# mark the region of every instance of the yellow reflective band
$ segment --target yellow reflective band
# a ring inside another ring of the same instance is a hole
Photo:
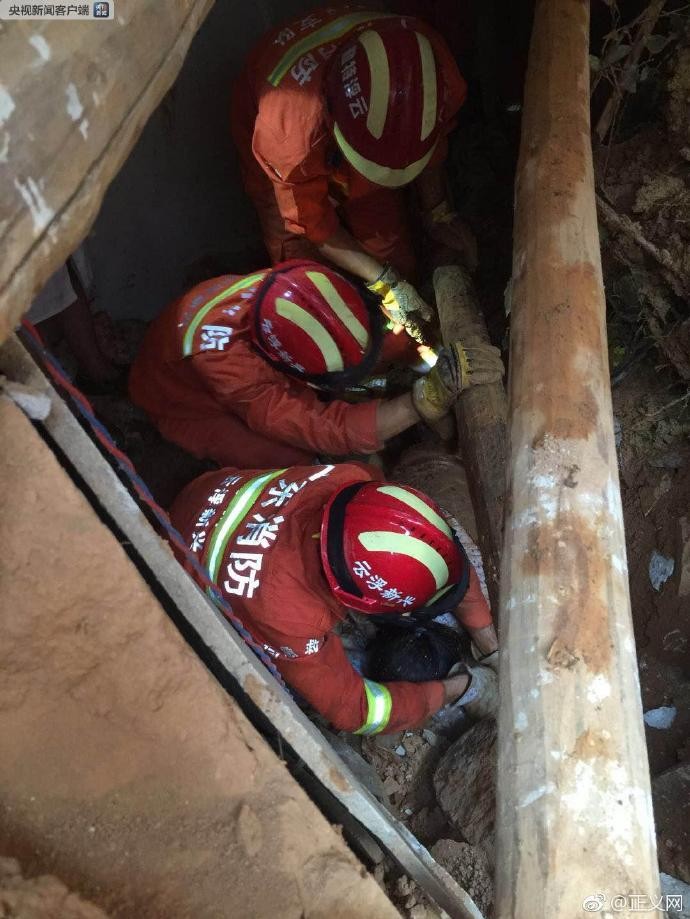
[[[305,55],[319,46],[338,41],[349,31],[362,23],[387,18],[395,18],[394,14],[367,12],[349,14],[334,20],[315,30],[291,47],[278,62],[273,70],[267,77],[268,82],[275,87],[278,86],[289,70]]]
[[[369,735],[378,733],[385,729],[389,722],[392,710],[392,698],[390,692],[385,685],[369,680],[364,678],[363,682],[367,701],[367,716],[361,727],[353,733]]]
[[[413,181],[424,169],[432,157],[437,141],[432,147],[420,160],[403,168],[394,168],[386,167],[368,160],[356,151],[346,140],[337,122],[334,126],[334,135],[337,143],[343,154],[350,164],[362,175],[374,184],[392,188],[402,187]]]
[[[417,538],[406,534],[392,533],[388,531],[371,531],[360,534],[358,538],[363,547],[371,552],[384,552],[405,555],[418,561],[428,569],[434,579],[437,591],[446,585],[449,579],[449,572],[447,564],[438,551]]]
[[[343,324],[353,336],[364,351],[370,340],[366,329],[347,305],[329,278],[324,274],[320,272],[306,271],[307,277],[317,288],[319,292]]]
[[[435,57],[430,43],[427,37],[417,32],[416,35],[420,51],[422,70],[423,107],[422,122],[420,139],[423,141],[429,136],[436,126],[437,112],[437,86]]]
[[[328,372],[342,371],[344,367],[343,359],[335,341],[330,334],[317,320],[301,307],[289,300],[282,298],[276,298],[276,310],[277,314],[298,326],[314,343],[321,353]]]
[[[376,139],[380,139],[383,133],[389,105],[390,87],[390,74],[387,54],[381,36],[373,30],[367,30],[359,35],[359,40],[365,51],[368,61],[370,72],[370,95],[367,119],[367,128]]]
[[[249,480],[243,484],[231,500],[215,526],[210,542],[205,565],[212,581],[216,584],[220,566],[224,552],[230,540],[248,514],[266,486],[272,481],[285,473],[288,469],[275,470]]]
[[[387,485],[376,488],[378,492],[392,497],[411,507],[413,510],[422,516],[445,535],[452,539],[452,534],[450,528],[444,519],[422,500],[405,489],[401,487],[393,485]]]
[[[255,283],[263,279],[268,273],[267,269],[258,273],[242,278],[229,287],[222,291],[202,306],[190,322],[183,339],[183,355],[186,357],[191,355],[192,351],[194,335],[198,327],[211,309],[223,300],[251,286]]]

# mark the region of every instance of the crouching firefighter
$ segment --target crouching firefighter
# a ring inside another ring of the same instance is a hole
[[[133,402],[145,410],[162,435],[199,458],[242,468],[265,468],[311,462],[316,455],[370,454],[381,449],[385,441],[423,419],[433,424],[446,414],[461,391],[468,385],[500,379],[503,369],[498,350],[488,345],[471,351],[459,345],[447,351],[431,374],[416,381],[413,392],[390,399],[351,404],[341,400],[322,401],[318,393],[334,394],[368,376],[378,360],[384,337],[379,298],[317,262],[293,261],[246,276],[222,276],[199,284],[167,307],[150,326],[130,374],[130,395]]]
[[[374,11],[349,3],[312,11],[265,34],[253,49],[233,91],[232,130],[239,156],[245,186],[256,207],[272,262],[300,256],[328,261],[360,278],[383,297],[388,314],[412,332],[420,318],[429,320],[431,310],[413,285],[417,269],[406,190],[414,189],[421,225],[428,238],[459,253],[470,269],[476,261],[476,243],[448,198],[443,165],[448,151],[448,137],[466,97],[467,86],[443,37],[419,19]]]
[[[416,489],[374,480],[375,472],[358,463],[330,466],[299,466],[266,472],[225,470],[208,473],[191,483],[176,499],[170,517],[226,601],[275,663],[289,686],[338,729],[363,734],[397,731],[419,725],[444,706],[457,701],[475,718],[495,713],[497,689],[495,672],[480,663],[481,658],[495,664],[497,642],[489,607],[481,591],[477,575],[437,505]],[[453,611],[473,640],[473,653],[480,661],[443,680],[376,682],[355,672],[334,629],[346,616],[349,608],[368,614],[429,614]]]

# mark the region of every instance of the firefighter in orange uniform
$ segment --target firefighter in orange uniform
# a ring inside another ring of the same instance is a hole
[[[424,226],[431,238],[461,253],[469,267],[477,260],[474,239],[449,202],[442,167],[447,151],[447,136],[466,95],[466,85],[447,46],[438,33],[418,19],[367,10],[362,6],[350,4],[311,12],[266,34],[253,50],[233,92],[232,130],[239,154],[245,186],[258,211],[267,248],[274,263],[297,256],[324,259],[362,279],[383,298],[385,310],[391,319],[411,328],[417,314],[429,319],[429,309],[413,285],[415,265],[403,188],[414,183]]]
[[[203,475],[184,490],[171,508],[171,519],[220,592],[255,638],[273,659],[286,681],[336,728],[362,734],[398,731],[418,725],[446,704],[455,702],[475,717],[496,713],[497,690],[495,672],[498,646],[490,612],[476,574],[438,506],[417,490],[375,480],[376,472],[358,463],[333,466],[299,466],[266,472],[225,469]],[[360,675],[352,666],[333,628],[346,617],[346,607],[368,614],[440,614],[452,610],[471,636],[476,666],[461,665],[454,675],[423,682],[377,682]]]
[[[433,423],[444,415],[465,386],[499,379],[504,370],[495,347],[469,351],[458,345],[442,352],[438,364],[428,376],[416,380],[412,392],[390,399],[351,404],[341,400],[321,401],[317,390],[336,392],[368,375],[377,359],[382,336],[379,299],[321,264],[296,260],[246,276],[224,276],[201,283],[167,307],[151,325],[130,373],[130,395],[133,402],[145,410],[162,435],[198,457],[211,459],[220,464],[249,468],[312,462],[318,452],[330,455],[367,454],[380,450],[386,440],[421,420]]]

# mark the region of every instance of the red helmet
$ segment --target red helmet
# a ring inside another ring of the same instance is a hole
[[[458,603],[466,589],[469,577],[469,564],[462,548],[442,516],[439,507],[421,492],[406,486],[373,482],[355,482],[338,489],[326,506],[321,531],[321,557],[326,576],[332,591],[344,605],[366,613],[415,612],[442,601],[447,608]]]
[[[285,373],[322,385],[343,385],[362,378],[370,371],[378,355],[382,332],[380,314],[373,297],[358,289],[339,274],[321,264],[309,261],[293,260],[278,265],[267,275],[257,293],[252,330],[254,343],[266,359]]]
[[[394,17],[373,22],[338,50],[329,66],[327,94],[336,142],[350,165],[372,183],[389,187],[399,187],[411,183],[423,170],[433,155],[443,120],[446,93],[442,73],[430,42],[426,35],[415,29],[414,21]]]

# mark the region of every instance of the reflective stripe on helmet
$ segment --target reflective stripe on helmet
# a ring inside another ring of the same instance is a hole
[[[383,40],[378,32],[370,29],[360,34],[358,38],[363,47],[367,57],[371,76],[370,83],[370,95],[367,118],[367,128],[376,139],[380,139],[383,133],[389,105],[390,85],[390,73],[387,54]]]
[[[366,349],[369,342],[368,332],[357,317],[348,306],[329,278],[323,272],[306,271],[307,278],[317,287],[320,294],[350,333],[351,333],[362,349]]]
[[[403,168],[395,168],[383,166],[365,158],[354,149],[346,140],[337,122],[334,126],[334,136],[339,147],[345,157],[356,171],[375,184],[391,188],[403,187],[413,181],[424,169],[430,160],[436,147],[436,142],[426,154],[419,160]]]
[[[214,528],[206,555],[205,566],[212,580],[215,584],[223,555],[228,543],[243,521],[267,484],[287,471],[286,468],[264,474],[250,479],[241,486],[226,508]]]
[[[363,680],[367,703],[367,715],[363,725],[353,733],[368,735],[379,733],[388,725],[392,710],[392,699],[389,689],[384,685],[367,679]]]
[[[311,339],[322,355],[328,372],[337,372],[344,370],[344,363],[342,355],[334,339],[318,320],[312,316],[304,309],[293,302],[284,298],[277,298],[275,308],[278,315],[296,325]]]
[[[427,37],[418,32],[416,34],[420,52],[422,71],[423,108],[420,140],[424,141],[432,132],[436,126],[437,116],[437,86],[435,57],[430,43]]]
[[[197,329],[211,309],[224,299],[238,292],[251,286],[255,283],[264,279],[269,271],[264,271],[242,278],[226,289],[222,291],[201,307],[190,322],[183,338],[183,355],[186,357],[192,355],[193,340]]]
[[[368,12],[350,14],[334,20],[315,30],[291,47],[279,61],[267,78],[268,82],[275,87],[278,86],[287,73],[303,56],[319,46],[337,41],[349,31],[362,23],[388,18],[399,18],[392,14]]]
[[[428,504],[406,489],[398,486],[391,485],[387,485],[376,488],[378,492],[392,497],[404,503],[426,519],[430,523],[438,529],[446,536],[452,539],[451,529],[444,519],[432,508]]]
[[[428,569],[435,582],[437,591],[448,583],[449,577],[448,565],[438,551],[421,540],[410,535],[385,531],[370,531],[359,534],[358,540],[366,550],[373,552],[385,552],[405,555],[418,561]]]

